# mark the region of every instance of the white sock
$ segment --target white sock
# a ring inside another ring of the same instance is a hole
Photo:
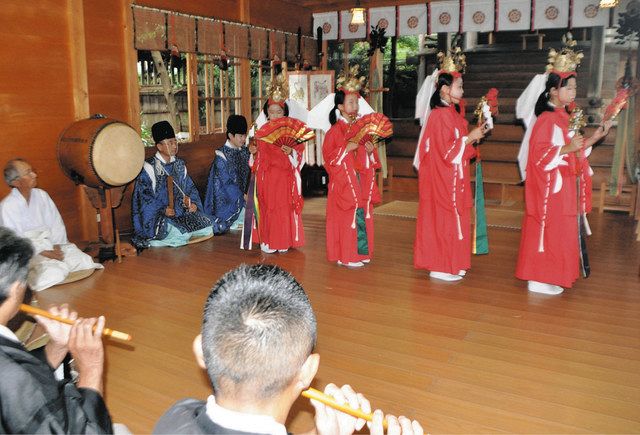
[[[437,279],[447,281],[458,281],[462,279],[463,278],[459,275],[453,274],[443,272],[431,271],[429,276],[435,279]]]
[[[288,249],[282,249],[277,251],[280,253],[284,253],[288,252]]]
[[[349,262],[345,264],[340,261],[337,262],[338,265],[342,265],[348,267],[353,267],[353,268],[365,266],[363,262]]]
[[[557,295],[562,293],[564,289],[560,286],[545,283],[534,281],[528,281],[528,290],[532,292],[551,295]]]
[[[365,259],[361,260],[362,263],[366,264],[370,263],[371,259]]]
[[[261,243],[260,246],[262,251],[266,253],[273,253],[277,251],[273,249],[270,249],[268,245],[264,243]]]
[[[467,271],[465,270],[460,270],[458,273],[459,276],[464,277],[466,275]]]

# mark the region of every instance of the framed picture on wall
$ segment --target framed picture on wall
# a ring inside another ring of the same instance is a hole
[[[288,72],[289,98],[294,100],[298,102],[303,107],[308,109],[310,104],[309,99],[309,78],[307,72]]]
[[[334,92],[334,71],[309,71],[309,109],[313,108],[319,103],[328,95]]]

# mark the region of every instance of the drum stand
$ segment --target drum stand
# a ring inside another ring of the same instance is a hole
[[[119,241],[119,237],[115,237],[117,230],[115,230],[113,209],[121,205],[126,185],[118,187],[108,188],[103,187],[95,188],[84,185],[82,185],[93,207],[98,210],[99,228],[99,237],[100,241],[99,250],[97,254],[98,261],[101,262],[118,259],[119,262],[123,251]]]

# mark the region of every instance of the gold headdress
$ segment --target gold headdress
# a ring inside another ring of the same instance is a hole
[[[365,95],[368,91],[367,82],[367,78],[363,76],[358,77],[359,69],[359,65],[355,65],[347,70],[342,72],[338,77],[336,82],[338,90],[342,90],[345,94],[352,93],[358,93],[358,95],[361,91]]]
[[[576,42],[572,37],[571,33],[567,33],[562,39],[565,45],[559,53],[554,48],[550,49],[548,59],[548,64],[546,68],[547,72],[552,72],[564,77],[574,74],[583,57],[584,57],[583,53],[575,51],[571,48],[576,46]]]
[[[289,87],[287,81],[283,74],[279,74],[267,85],[266,92],[268,97],[269,105],[274,104],[284,105],[285,101],[289,96]]]
[[[464,74],[466,67],[466,58],[462,51],[460,47],[456,47],[446,55],[442,52],[438,52],[437,58],[440,65],[439,69],[441,73],[447,73],[452,75],[457,76]]]

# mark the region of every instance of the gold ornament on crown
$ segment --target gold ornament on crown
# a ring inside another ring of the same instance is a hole
[[[582,52],[576,51],[573,50],[577,43],[572,37],[571,33],[567,33],[562,39],[565,46],[559,52],[552,48],[549,52],[548,60],[548,64],[546,68],[547,72],[555,71],[563,73],[575,72],[584,56]]]
[[[448,73],[456,73],[464,74],[466,67],[466,56],[462,52],[461,47],[456,47],[446,55],[442,52],[437,53],[437,57],[440,67],[440,71]]]
[[[363,76],[358,77],[359,71],[359,65],[354,65],[345,72],[343,71],[338,77],[336,82],[337,86],[336,85],[337,89],[342,90],[349,93],[356,93],[360,92],[364,94],[368,94],[368,89],[367,78]]]
[[[266,92],[268,99],[274,102],[279,103],[285,101],[289,96],[289,87],[286,79],[283,74],[279,74],[267,85]]]

